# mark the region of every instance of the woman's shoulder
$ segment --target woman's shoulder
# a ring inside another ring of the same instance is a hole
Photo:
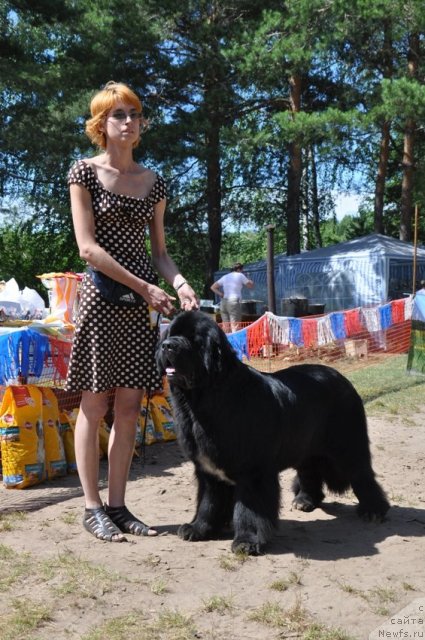
[[[68,175],[68,184],[76,183],[80,183],[85,185],[89,182],[94,178],[94,174],[92,164],[92,159],[77,159],[72,165],[69,170]]]
[[[149,170],[152,174],[153,184],[149,197],[151,198],[154,204],[159,202],[167,197],[167,190],[165,181],[163,177],[159,174],[153,171]]]

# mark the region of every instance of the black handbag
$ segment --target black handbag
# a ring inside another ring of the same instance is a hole
[[[127,286],[114,280],[105,274],[91,267],[87,267],[87,272],[91,278],[94,284],[103,298],[109,302],[119,306],[133,307],[137,307],[147,303],[143,297]]]

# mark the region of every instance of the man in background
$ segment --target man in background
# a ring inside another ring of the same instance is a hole
[[[220,308],[222,323],[230,324],[231,332],[238,331],[238,324],[241,320],[242,315],[241,300],[241,293],[244,286],[250,289],[254,288],[254,282],[246,277],[243,273],[243,266],[239,261],[233,265],[230,273],[223,276],[218,280],[212,284],[211,289],[215,294],[221,297]]]

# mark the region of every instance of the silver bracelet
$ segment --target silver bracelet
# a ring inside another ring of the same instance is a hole
[[[175,286],[175,291],[178,292],[178,291],[183,285],[187,284],[187,281],[185,280],[183,281],[176,287]]]

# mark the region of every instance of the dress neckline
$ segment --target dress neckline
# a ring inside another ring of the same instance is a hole
[[[115,192],[105,187],[98,177],[91,164],[81,159],[79,162],[89,169],[94,177],[96,181],[102,190],[111,194],[118,197],[128,198],[139,201],[142,200],[147,200],[150,196],[158,179],[158,174],[156,174],[155,180],[149,193],[147,196],[134,196]]]

